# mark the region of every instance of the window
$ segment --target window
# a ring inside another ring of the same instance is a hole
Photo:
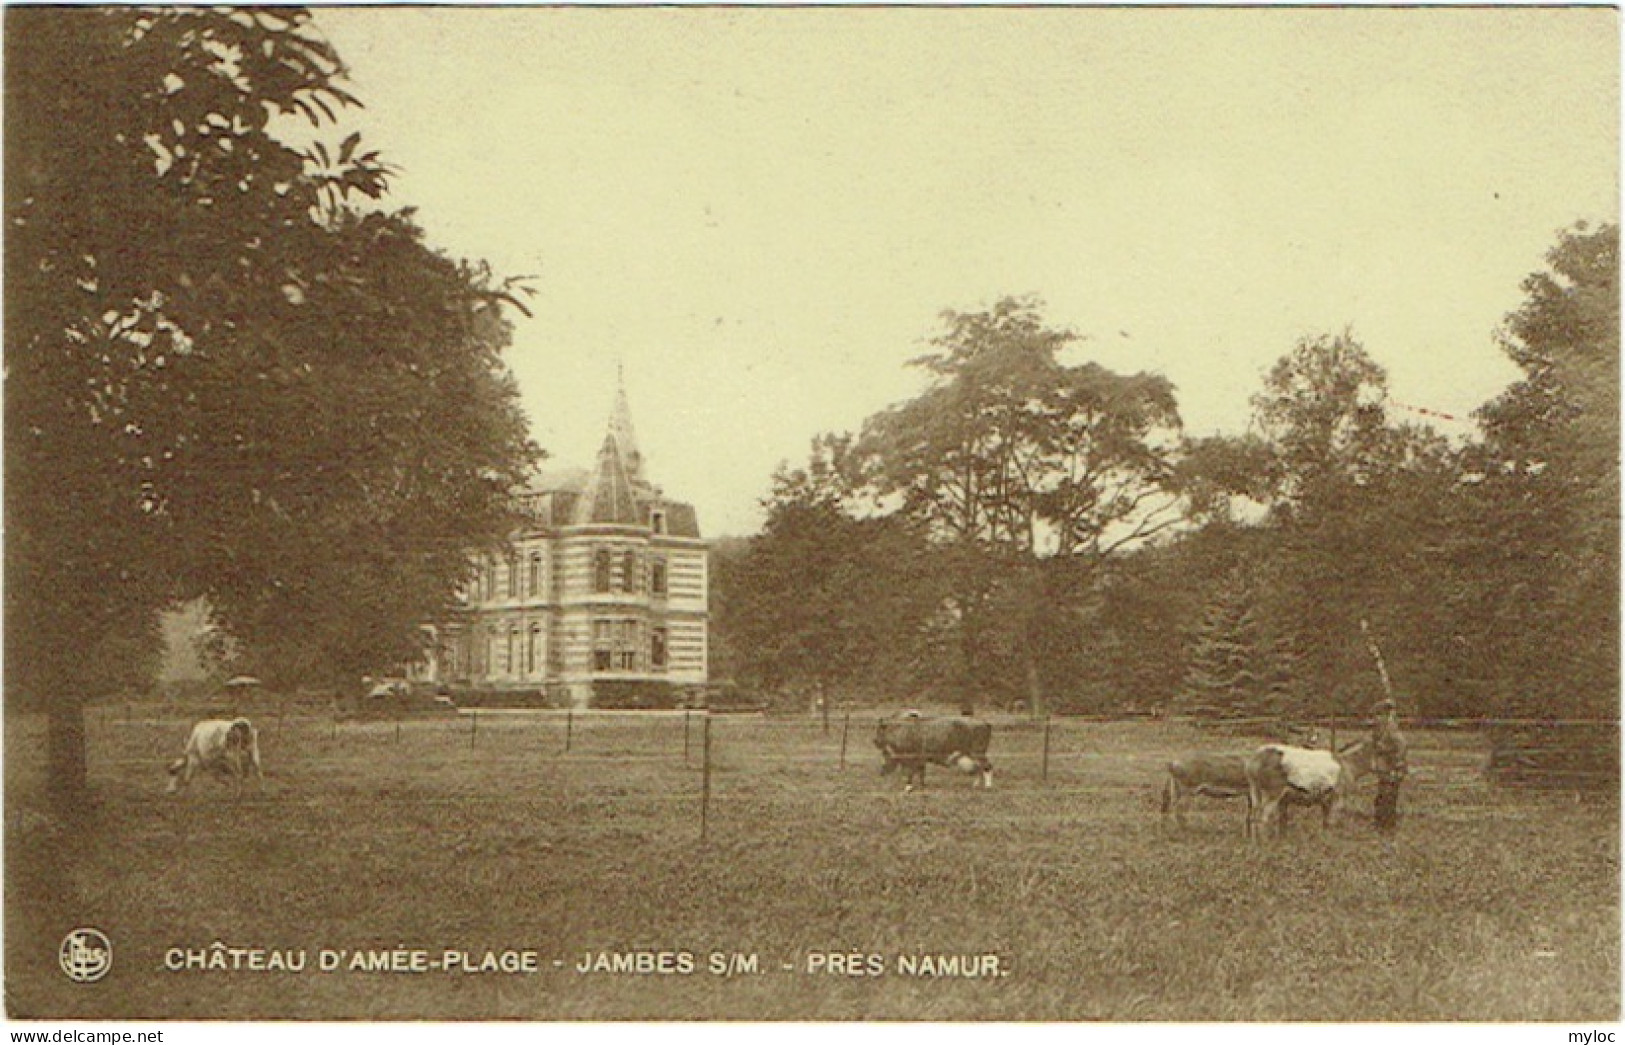
[[[484,568],[482,572],[483,588],[483,601],[491,601],[495,594],[495,563],[487,558],[484,564]]]
[[[651,666],[656,669],[661,669],[665,667],[667,662],[667,633],[665,627],[656,627],[652,629],[650,654],[651,658]]]
[[[532,675],[537,674],[541,636],[541,628],[539,624],[532,624],[529,630],[528,637],[526,668],[526,675]]]
[[[664,510],[660,509],[653,509],[651,512],[651,528],[654,534],[665,534],[667,530],[666,514]]]
[[[656,559],[651,564],[651,571],[650,586],[652,594],[663,595],[667,594],[667,569],[665,561]]]
[[[593,621],[593,666],[595,671],[607,671],[611,669],[613,661],[613,634],[614,622],[606,619],[598,619]]]
[[[515,552],[509,556],[507,564],[507,594],[510,599],[519,597],[519,559]]]
[[[644,645],[643,626],[639,621],[630,619],[598,619],[593,622],[593,663],[595,671],[633,672],[639,670],[644,656]]]
[[[517,651],[519,630],[517,626],[510,626],[507,637],[505,673],[511,676],[518,674],[519,665],[517,655]]]
[[[542,557],[539,552],[531,555],[529,561],[528,594],[533,597],[541,594],[542,590],[541,579]]]
[[[610,591],[611,557],[608,549],[598,549],[595,555],[595,591],[599,593],[606,593]]]
[[[622,571],[622,582],[623,590],[628,593],[637,591],[637,558],[635,552],[628,550],[623,554]]]
[[[638,625],[636,621],[622,620],[618,630],[616,664],[619,670],[631,672],[637,669]]]

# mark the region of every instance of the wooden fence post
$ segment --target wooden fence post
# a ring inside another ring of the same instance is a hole
[[[690,724],[691,712],[685,709],[683,719],[683,754],[685,766],[689,763],[690,751]]]
[[[471,713],[470,747],[472,748],[476,745],[478,728],[478,708],[474,708]]]
[[[398,746],[401,740],[401,722],[398,718],[395,723],[395,742]]]
[[[1046,713],[1044,721],[1041,777],[1041,781],[1047,782],[1050,745],[1050,717]]]
[[[844,771],[846,763],[847,757],[848,735],[850,723],[850,711],[848,710],[843,715],[843,726],[841,736],[840,761],[840,768]]]
[[[564,749],[565,753],[570,752],[572,744],[573,724],[573,708],[567,710],[565,744]]]
[[[703,765],[702,774],[702,795],[700,815],[700,839],[702,843],[706,840],[708,831],[708,810],[710,794],[711,753],[711,720],[708,713],[703,723],[702,756]]]

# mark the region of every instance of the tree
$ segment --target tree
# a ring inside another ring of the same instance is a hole
[[[1234,717],[1295,712],[1295,658],[1288,638],[1268,634],[1261,620],[1257,588],[1239,567],[1226,577],[1209,602],[1189,652],[1181,702],[1187,710],[1195,714]]]
[[[926,560],[929,551],[919,529],[904,516],[857,516],[852,510],[853,493],[843,473],[849,439],[827,435],[816,439],[808,465],[800,469],[779,468],[762,533],[751,539],[748,552],[720,578],[718,626],[747,680],[769,692],[816,691],[876,696],[918,693],[932,682],[918,651],[942,597]]]
[[[1253,398],[1256,425],[1265,448],[1268,517],[1274,561],[1271,583],[1259,589],[1264,619],[1289,640],[1300,659],[1300,714],[1346,714],[1363,709],[1375,696],[1375,677],[1360,636],[1360,621],[1369,620],[1378,633],[1403,640],[1390,651],[1397,676],[1409,682],[1414,701],[1455,657],[1449,650],[1448,588],[1440,552],[1449,542],[1447,501],[1460,473],[1456,453],[1431,429],[1415,424],[1392,424],[1387,417],[1387,375],[1349,330],[1340,335],[1304,338],[1270,370],[1263,390]]]
[[[1491,451],[1522,466],[1554,464],[1603,500],[1617,495],[1620,397],[1619,354],[1618,225],[1608,224],[1592,229],[1583,224],[1563,233],[1547,259],[1551,270],[1534,273],[1522,285],[1528,299],[1506,321],[1498,336],[1499,344],[1525,376],[1478,411]]]
[[[963,683],[965,696],[1008,689],[998,675],[1002,650],[1019,649],[1024,684],[1036,708],[1039,698],[1039,654],[1056,622],[1070,619],[1054,596],[1071,593],[1072,583],[1045,592],[1045,573],[1033,567],[1047,556],[1093,563],[1178,522],[1177,501],[1169,487],[1178,414],[1171,385],[1158,374],[1119,375],[1093,363],[1065,365],[1058,356],[1078,335],[1044,325],[1038,302],[1005,297],[987,312],[944,314],[946,329],[934,342],[937,350],[913,361],[936,378],[924,394],[868,419],[855,452],[862,479],[878,500],[894,499],[948,551],[963,664],[973,673]]]
[[[1477,413],[1486,434],[1461,522],[1473,538],[1473,582],[1481,594],[1481,611],[1476,617],[1472,642],[1495,678],[1495,698],[1502,710],[1522,714],[1616,715],[1618,710],[1619,614],[1619,282],[1618,227],[1611,224],[1592,229],[1582,225],[1563,233],[1547,258],[1550,269],[1532,274],[1523,285],[1526,302],[1506,319],[1499,343],[1525,375]]]
[[[273,683],[298,681],[338,685],[418,659],[424,651],[424,625],[448,619],[477,549],[495,552],[517,523],[509,495],[521,482],[531,455],[514,383],[501,359],[510,329],[498,310],[506,290],[479,267],[455,263],[429,250],[409,214],[345,216],[323,238],[329,256],[277,334],[276,355],[259,361],[260,384],[224,384],[211,399],[209,429],[232,437],[192,442],[193,454],[177,454],[157,476],[165,510],[186,528],[236,537],[203,545],[179,575],[186,592],[207,595],[220,625],[245,649],[244,669]],[[211,474],[229,467],[246,496],[224,500]]]
[[[363,562],[434,563],[426,577],[450,585],[459,553],[496,540],[507,490],[532,455],[498,351],[506,338],[500,313],[514,288],[429,252],[407,215],[358,217],[342,206],[348,197],[381,195],[388,171],[354,134],[335,147],[292,148],[271,131],[274,116],[299,113],[323,128],[353,99],[341,88],[343,66],[301,9],[17,9],[7,10],[6,467],[6,646],[9,692],[50,709],[50,780],[71,801],[84,789],[83,701],[124,681],[107,670],[109,650],[156,640],[155,612],[177,599],[205,595],[255,643],[279,613],[285,633],[312,627],[388,573]],[[465,512],[425,526],[417,512]],[[404,620],[375,619],[379,632],[398,632]]]
[[[901,495],[904,509],[930,523],[935,533],[952,541],[1005,549],[1030,557],[1046,552],[1106,554],[1172,524],[1170,498],[1148,510],[1170,468],[1170,444],[1158,437],[1179,427],[1172,387],[1161,375],[1118,375],[1095,364],[1063,365],[1057,354],[1078,340],[1076,333],[1045,327],[1036,301],[1006,298],[984,313],[945,312],[946,331],[933,341],[938,350],[911,361],[938,379],[923,395],[867,419],[858,449],[866,477],[880,496]]]
[[[1242,516],[1238,502],[1266,506],[1271,500],[1275,462],[1273,448],[1255,433],[1238,436],[1219,435],[1185,440],[1175,465],[1171,486],[1184,496],[1186,520],[1201,525],[1212,523],[1227,526],[1242,522]]]
[[[1348,330],[1341,335],[1305,338],[1270,368],[1263,391],[1252,398],[1256,422],[1270,453],[1269,472],[1277,512],[1326,509],[1351,488],[1366,484],[1388,463],[1389,435],[1384,404],[1387,394],[1386,374]]]

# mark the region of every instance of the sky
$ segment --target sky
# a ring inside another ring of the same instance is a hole
[[[1066,359],[1170,378],[1188,434],[1243,433],[1267,368],[1301,338],[1350,329],[1388,373],[1394,403],[1459,419],[1433,422],[1453,436],[1470,431],[1467,416],[1518,376],[1494,336],[1565,227],[1619,219],[1619,29],[1612,9],[730,8],[319,8],[315,21],[349,66],[350,88],[366,105],[341,118],[397,168],[390,204],[415,207],[434,247],[531,280],[533,319],[517,318],[509,357],[535,437],[560,467],[591,464],[622,374],[647,472],[671,497],[694,503],[707,538],[755,532],[776,466],[804,464],[815,434],[860,429],[866,416],[921,392],[927,378],[907,361],[929,350],[946,310],[977,311],[1010,294],[1038,297],[1047,322],[1082,335]]]

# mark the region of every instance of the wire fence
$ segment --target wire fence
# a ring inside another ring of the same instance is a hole
[[[560,764],[625,763],[696,772],[701,834],[706,833],[714,791],[739,791],[741,776],[772,771],[813,773],[873,770],[882,763],[870,740],[883,711],[853,710],[795,718],[688,711],[467,710],[424,717],[347,721],[319,710],[282,705],[252,713],[270,764],[285,764],[290,753],[307,759],[394,748],[402,758],[442,757],[459,749],[487,759]],[[1280,723],[1275,719],[1226,720],[1220,729],[1193,720],[994,716],[993,760],[1004,786],[1042,789],[1053,796],[1147,795],[1159,787],[1167,760],[1191,750],[1249,750],[1254,744],[1278,738]],[[1436,789],[1507,784],[1550,789],[1615,791],[1619,788],[1618,723],[1610,720],[1454,719],[1402,719],[1411,744],[1412,784]],[[194,715],[172,705],[128,703],[93,706],[86,717],[102,762],[132,769],[178,754]],[[1316,723],[1340,744],[1363,731],[1366,721],[1348,719]]]
[[[774,717],[759,713],[723,714],[701,710],[629,711],[546,709],[469,709],[433,715],[351,720],[307,708],[218,711],[216,717],[250,716],[261,735],[274,735],[285,728],[325,728],[331,735],[399,741],[407,731],[462,737],[470,747],[519,735],[530,737],[555,736],[562,753],[605,740],[619,746],[645,746],[664,751],[676,741],[680,755],[691,758],[703,721],[712,721],[735,735],[826,740],[843,760],[865,747],[877,721],[888,716],[887,711],[851,710],[824,717]],[[1064,754],[1064,739],[1118,726],[1157,727],[1167,731],[1234,740],[1313,736],[1319,745],[1352,740],[1370,727],[1369,718],[1326,718],[1288,724],[1277,718],[1207,720],[1178,717],[1046,716],[994,716],[989,717],[1000,739],[1030,740],[1041,757],[1055,741],[1057,754]],[[1410,732],[1483,736],[1515,735],[1557,750],[1591,738],[1618,739],[1619,719],[1416,717],[1399,719],[1402,730]],[[184,728],[206,714],[165,704],[127,702],[97,705],[87,710],[87,723],[105,728],[115,725]]]

